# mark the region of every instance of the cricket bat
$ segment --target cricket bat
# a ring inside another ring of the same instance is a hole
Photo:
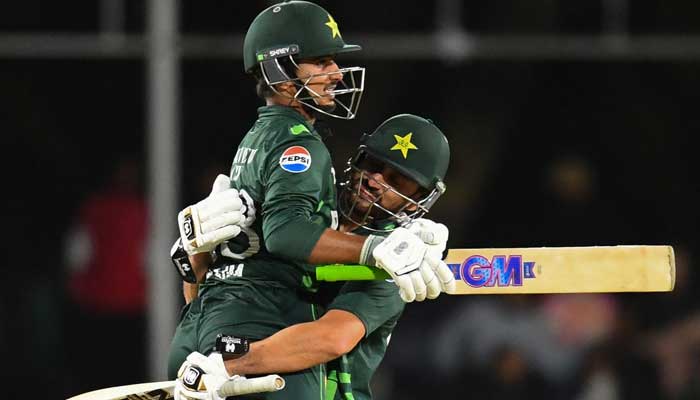
[[[162,381],[121,386],[97,390],[89,392],[69,398],[68,400],[170,400],[174,399],[174,391],[175,381]],[[254,393],[270,392],[284,389],[285,383],[284,379],[278,375],[268,375],[266,376],[237,381],[232,381],[224,383],[218,392],[220,396],[224,397],[229,396],[237,396]]]
[[[675,282],[675,261],[673,247],[665,245],[635,245],[629,246],[556,247],[522,248],[450,249],[444,261],[453,271],[457,285],[455,294],[526,294],[571,293],[634,292],[664,292],[673,290]],[[388,279],[389,275],[384,270],[365,266],[332,265],[316,267],[316,276],[318,281],[334,281]]]

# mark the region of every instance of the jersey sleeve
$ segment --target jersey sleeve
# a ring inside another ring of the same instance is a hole
[[[262,204],[263,228],[264,241],[268,251],[273,254],[300,261],[306,261],[324,230],[331,225],[317,212],[328,193],[328,186],[333,184],[331,174],[331,160],[327,149],[320,139],[310,136],[303,136],[279,143],[270,151],[266,167],[267,171],[265,196]]]
[[[343,310],[351,313],[355,315],[361,320],[365,327],[365,338],[389,320],[397,318],[402,312],[405,306],[399,295],[398,288],[394,283],[383,280],[375,280],[373,281],[350,281],[344,284],[339,293],[328,306],[328,310],[333,309]]]

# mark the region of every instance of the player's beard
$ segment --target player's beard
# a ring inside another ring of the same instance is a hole
[[[371,223],[373,217],[367,214],[367,208],[359,206],[360,199],[357,194],[350,189],[344,187],[339,194],[339,200],[338,202],[339,210],[344,220],[348,221],[359,226],[365,226]]]
[[[347,186],[341,193],[341,199],[345,206],[346,212],[350,213],[352,218],[356,221],[360,221],[364,223],[371,222],[372,220],[386,218],[388,214],[376,206],[382,201],[383,194],[370,189],[367,185],[359,181],[359,177],[352,180],[349,189]],[[367,193],[362,193],[361,188]]]

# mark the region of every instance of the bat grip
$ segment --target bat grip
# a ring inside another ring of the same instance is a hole
[[[389,274],[385,271],[378,268],[361,265],[325,265],[316,267],[316,279],[319,281],[329,281],[327,282],[340,281],[367,280],[375,280],[390,279]]]
[[[272,392],[282,390],[285,386],[285,380],[280,376],[274,374],[260,377],[236,380],[225,382],[218,391],[219,396],[223,397],[232,396],[238,396],[255,393]]]

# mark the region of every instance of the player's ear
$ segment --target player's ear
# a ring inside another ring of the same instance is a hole
[[[280,93],[284,93],[289,94],[293,96],[295,93],[295,89],[294,91],[295,85],[291,82],[284,82],[274,85],[276,90]]]

